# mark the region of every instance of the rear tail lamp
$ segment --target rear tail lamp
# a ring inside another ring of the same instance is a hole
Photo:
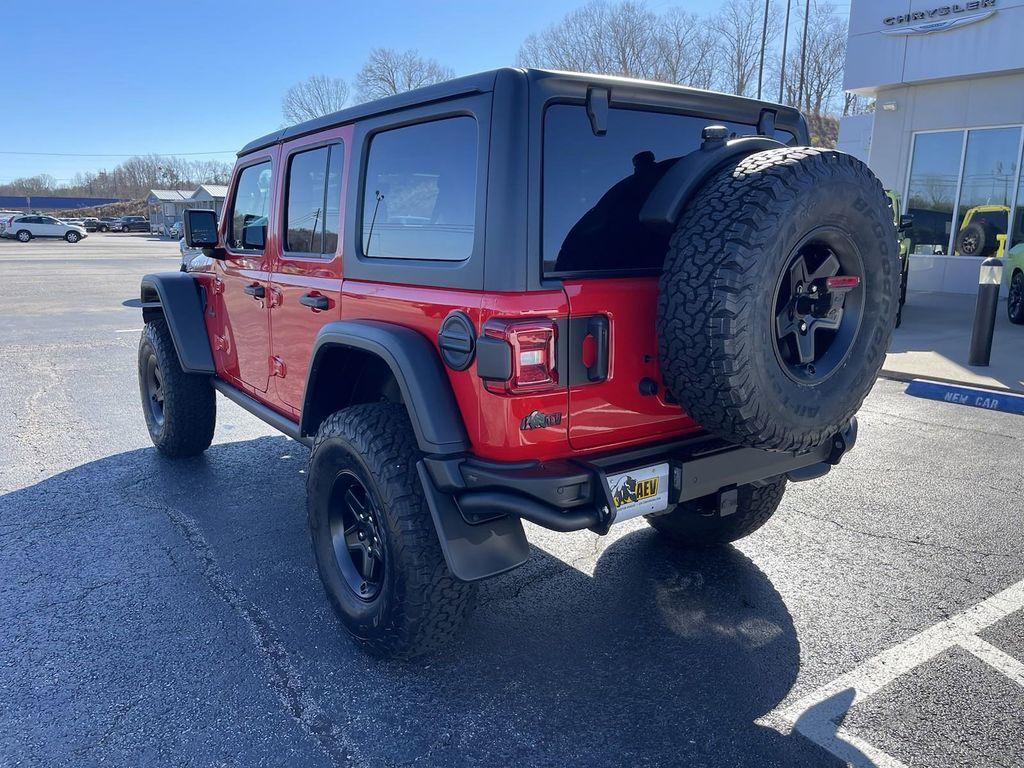
[[[556,343],[557,331],[554,321],[547,319],[513,320],[491,319],[483,327],[485,337],[504,342],[510,349],[510,364],[507,371],[508,378],[501,380],[486,380],[486,387],[490,392],[510,394],[525,394],[545,391],[555,388],[558,382],[558,373],[556,369]]]

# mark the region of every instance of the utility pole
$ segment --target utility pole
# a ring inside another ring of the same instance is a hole
[[[783,92],[785,81],[786,61],[788,38],[788,31],[790,20],[791,4],[792,0],[787,0],[787,5],[786,9],[784,35],[782,49],[782,59],[781,66],[778,103],[783,103]]]
[[[762,97],[763,72],[766,49],[766,44],[769,8],[769,4],[770,0],[765,0],[765,4],[762,34],[762,44],[760,54],[758,77],[757,97],[759,101]]]
[[[803,112],[803,100],[805,80],[806,53],[810,0],[805,0],[805,13],[803,25],[803,33],[801,49],[801,64],[798,91],[798,97],[797,108]]]

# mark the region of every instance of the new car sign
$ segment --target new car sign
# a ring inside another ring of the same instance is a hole
[[[919,35],[948,30],[968,25],[988,18],[996,12],[995,5],[997,0],[970,0],[969,2],[935,7],[924,11],[916,11],[885,18],[882,22],[887,26],[896,28],[881,30],[884,35]],[[906,24],[909,26],[896,26]]]

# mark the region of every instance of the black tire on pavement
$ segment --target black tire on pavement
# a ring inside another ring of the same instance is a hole
[[[702,427],[732,442],[770,450],[797,451],[820,445],[846,426],[872,387],[885,354],[897,314],[901,269],[894,223],[880,182],[860,160],[836,151],[805,147],[787,147],[760,152],[738,159],[710,177],[683,212],[671,240],[660,282],[658,309],[659,353],[666,386]]]
[[[906,300],[908,281],[908,273],[909,265],[904,263],[901,273],[901,281],[899,303],[895,324],[895,328],[900,328],[902,321],[902,313]]]
[[[72,244],[76,243],[81,239],[79,234],[74,231],[70,231],[65,234],[64,238],[67,242]]]
[[[21,242],[25,243],[28,242],[32,239],[32,235],[30,231],[26,230],[19,230],[16,234],[17,239]]]
[[[138,371],[143,410],[151,439],[161,453],[173,459],[198,455],[207,449],[212,441],[216,419],[215,393],[208,376],[187,373],[182,370],[166,321],[162,318],[147,323],[143,330],[139,348]]]
[[[98,227],[98,231],[102,233],[106,233],[109,229],[106,225],[102,225]]]
[[[471,607],[476,585],[457,580],[448,570],[416,470],[420,455],[404,405],[381,402],[353,406],[334,413],[320,425],[310,456],[307,478],[307,506],[314,554],[325,591],[340,620],[359,646],[375,655],[392,658],[412,658],[440,648],[460,626]]]
[[[781,476],[756,483],[738,487],[737,511],[723,518],[717,515],[714,496],[704,497],[679,504],[671,512],[646,517],[649,524],[674,542],[688,547],[705,547],[721,545],[746,537],[761,527],[769,520],[780,504],[786,485],[786,478]]]
[[[1007,308],[1008,318],[1011,323],[1020,325],[1024,323],[1024,272],[1018,269],[1014,271],[1010,283],[1007,300]]]

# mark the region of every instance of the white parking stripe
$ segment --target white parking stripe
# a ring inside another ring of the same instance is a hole
[[[758,724],[786,733],[795,730],[841,758],[856,766],[883,766],[893,768],[904,765],[896,759],[873,747],[836,724],[851,707],[922,664],[955,646],[961,646],[1015,681],[1024,685],[1024,664],[978,638],[978,633],[1024,607],[1024,581],[1020,581],[957,615],[919,633],[857,666],[852,670],[788,705],[773,711],[757,720]]]
[[[972,636],[959,642],[960,646],[1024,688],[1024,663],[1011,656],[1000,649],[977,636]]]

